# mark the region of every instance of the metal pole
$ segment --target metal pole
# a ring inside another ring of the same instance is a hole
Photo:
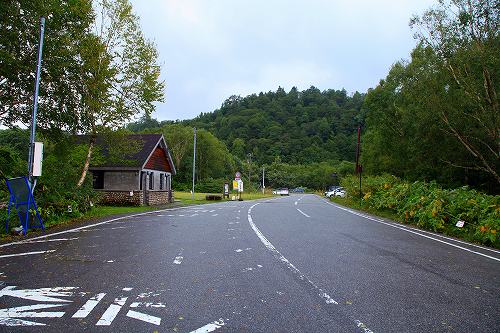
[[[192,184],[192,200],[194,200],[195,188],[195,173],[196,155],[196,126],[194,129],[194,140],[193,159],[193,165]]]
[[[28,174],[31,185],[33,192],[35,180],[33,178],[33,174],[34,144],[35,140],[36,120],[37,115],[38,103],[39,88],[41,67],[42,57],[43,44],[45,24],[45,18],[41,16],[40,23],[40,31],[38,52],[38,56],[36,73],[34,95],[33,104],[33,108],[31,124],[30,143],[29,149],[28,166]]]
[[[360,208],[362,204],[362,197],[361,180],[361,176],[362,168],[360,162],[360,140],[361,126],[358,126],[358,136],[357,147],[356,166],[356,171],[359,175],[359,190],[360,204]]]
[[[263,166],[262,173],[262,193],[265,194],[265,169]]]

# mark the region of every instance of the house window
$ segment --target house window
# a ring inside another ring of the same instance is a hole
[[[94,171],[92,172],[93,178],[93,188],[96,189],[104,189],[104,171]]]
[[[164,174],[160,174],[160,190],[163,190],[164,188],[165,175]]]
[[[152,171],[149,175],[149,189],[152,190],[154,189],[154,174]]]

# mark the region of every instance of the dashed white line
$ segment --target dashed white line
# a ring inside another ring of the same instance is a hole
[[[297,208],[297,211],[301,213],[303,215],[308,218],[310,218],[310,216],[305,213],[301,210]]]
[[[183,253],[183,249],[181,249],[181,251],[179,253],[175,258],[173,262],[175,264],[180,265],[182,262],[183,258],[182,253]]]
[[[90,313],[104,297],[107,293],[100,293],[92,297],[71,317],[74,318],[84,318],[88,315],[90,314]]]
[[[37,251],[21,253],[5,255],[0,255],[0,258],[16,257],[21,256],[33,255],[37,254],[41,254],[55,252],[55,250],[48,250],[46,251]]]

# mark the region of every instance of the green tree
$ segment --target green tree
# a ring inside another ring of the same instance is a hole
[[[57,138],[62,130],[76,131],[78,121],[78,114],[81,110],[81,91],[77,88],[82,78],[83,54],[90,37],[89,32],[93,19],[92,2],[88,0],[40,0],[36,1],[20,0],[6,0],[0,2],[0,83],[0,125],[11,126],[20,123],[28,125],[31,119],[39,30],[39,20],[42,15],[46,18],[46,23],[42,65],[38,119],[38,128],[47,133],[53,133],[52,137]]]
[[[78,183],[79,187],[85,179],[89,167],[96,135],[105,132],[123,125],[135,115],[142,112],[149,116],[154,109],[154,102],[163,100],[164,83],[159,81],[160,68],[157,64],[158,54],[154,45],[145,38],[140,29],[139,19],[132,11],[132,7],[128,0],[118,0],[114,1],[102,0],[98,7],[98,16],[95,23],[95,29],[98,33],[92,54],[96,55],[86,62],[86,79],[82,85],[84,104],[80,119],[81,131],[90,134],[89,150]]]
[[[460,90],[460,103],[454,103],[438,111],[442,121],[446,126],[448,135],[454,138],[468,154],[468,159],[451,160],[447,162],[456,167],[483,171],[489,174],[500,185],[500,176],[498,172],[500,165],[500,112],[498,102],[498,86],[500,43],[499,37],[500,7],[497,0],[439,0],[437,6],[425,12],[422,16],[413,18],[411,24],[416,30],[416,36],[422,44],[429,47],[435,52],[440,66],[449,72],[449,80],[442,88],[451,95],[455,89]]]

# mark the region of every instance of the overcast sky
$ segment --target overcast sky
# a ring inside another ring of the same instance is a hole
[[[407,59],[415,43],[408,22],[413,14],[420,14],[437,0],[257,0],[131,0],[135,13],[139,15],[144,34],[157,45],[162,72],[161,78],[166,81],[165,102],[158,105],[153,117],[162,120],[191,119],[203,112],[210,112],[220,107],[223,101],[231,95],[247,95],[264,91],[276,90],[280,86],[289,91],[294,85],[301,91],[313,85],[321,90],[345,88],[349,93],[356,91],[365,92],[386,76],[391,65],[398,60]]]

